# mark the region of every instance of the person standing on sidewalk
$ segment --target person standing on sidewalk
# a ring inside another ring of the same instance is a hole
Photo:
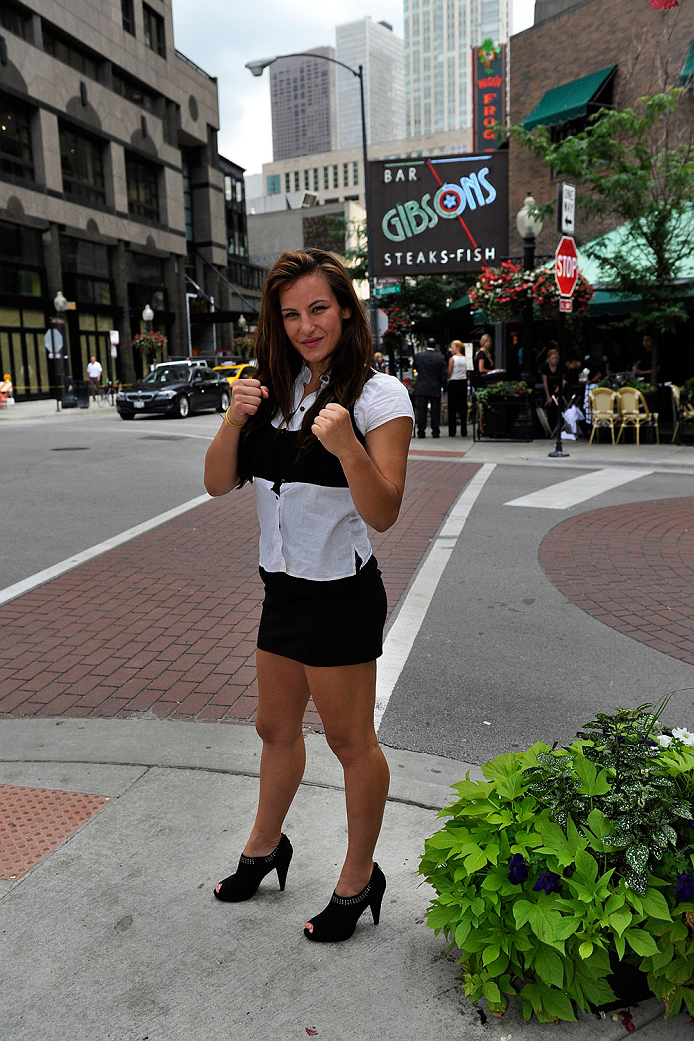
[[[281,828],[304,773],[305,755],[302,720],[310,696],[323,721],[327,741],[343,766],[348,828],[347,854],[328,907],[305,924],[304,934],[311,941],[332,942],[348,939],[367,906],[377,924],[386,878],[373,859],[389,785],[389,771],[374,730],[376,659],[381,655],[387,598],[365,525],[385,532],[396,522],[402,499],[413,416],[407,391],[397,379],[371,368],[373,345],[364,313],[345,268],[329,253],[313,248],[284,254],[274,264],[264,285],[256,341],[257,377],[233,384],[232,402],[205,459],[205,487],[215,497],[254,479],[260,528],[260,573],[266,589],[257,642],[258,707],[255,727],[263,742],[257,815],[236,872],[215,886],[216,898],[236,903],[253,897],[263,877],[276,869],[283,890],[293,848]]]
[[[461,436],[467,436],[467,398],[468,394],[467,365],[465,357],[465,349],[463,343],[458,340],[453,340],[450,345],[451,355],[448,362],[448,430],[450,438],[456,436],[458,415],[460,418]]]
[[[446,362],[437,348],[435,339],[429,338],[427,342],[425,351],[415,354],[413,364],[417,374],[414,396],[415,400],[417,423],[417,436],[423,439],[426,435],[428,407],[431,407],[431,423],[432,437],[436,438],[440,437],[440,417],[442,392],[446,385]]]
[[[87,373],[89,380],[93,401],[95,401],[101,385],[102,367],[95,356],[91,356],[90,361],[87,366]]]

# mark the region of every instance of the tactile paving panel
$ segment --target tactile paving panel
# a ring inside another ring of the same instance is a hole
[[[5,785],[0,785],[0,880],[12,881],[25,874],[109,802],[110,798],[87,794]]]

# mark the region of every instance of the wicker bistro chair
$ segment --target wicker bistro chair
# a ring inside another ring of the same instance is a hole
[[[680,430],[686,424],[694,424],[694,405],[689,402],[682,403],[681,398],[681,388],[671,383],[671,388],[673,412],[673,428],[672,444],[676,443]]]
[[[659,445],[658,413],[650,411],[642,392],[634,388],[623,387],[617,392],[619,400],[620,426],[617,438],[618,444],[626,427],[634,427],[636,434],[636,443],[640,445],[640,430],[642,426],[648,426],[655,429],[656,441]]]
[[[612,435],[612,443],[615,444],[615,423],[618,418],[618,396],[616,392],[608,388],[598,387],[590,391],[588,396],[590,405],[592,428],[589,444],[593,441],[596,431],[601,427],[609,427]]]

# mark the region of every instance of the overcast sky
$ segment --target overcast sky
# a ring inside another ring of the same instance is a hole
[[[181,0],[173,0],[175,46],[210,74],[218,78],[220,113],[219,151],[229,159],[246,168],[247,174],[260,173],[262,163],[272,161],[272,143],[268,72],[256,79],[244,66],[248,60],[335,44],[334,26],[370,15],[376,21],[387,20],[399,36],[403,33],[402,0],[335,0],[323,4],[318,0],[260,0]],[[514,14],[512,32],[518,32],[532,24],[534,0],[512,0]]]

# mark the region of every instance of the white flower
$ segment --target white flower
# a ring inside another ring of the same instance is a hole
[[[655,740],[664,748],[668,748],[672,741],[672,737],[666,734],[656,735]]]
[[[673,738],[677,739],[687,746],[694,746],[694,735],[684,727],[673,728]]]

